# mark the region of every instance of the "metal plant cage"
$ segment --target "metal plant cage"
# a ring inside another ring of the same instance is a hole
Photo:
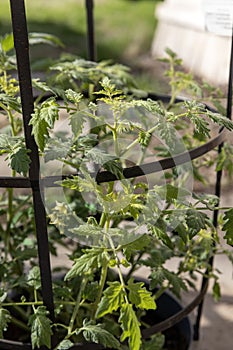
[[[41,278],[41,286],[43,302],[50,314],[51,321],[55,321],[54,310],[54,304],[52,286],[52,279],[48,238],[46,214],[42,198],[41,188],[45,187],[54,186],[57,177],[40,177],[40,172],[39,155],[37,146],[31,132],[30,119],[33,112],[34,104],[34,98],[32,90],[27,24],[24,0],[10,0],[12,23],[20,87],[20,93],[22,108],[26,146],[30,151],[30,158],[31,162],[28,177],[0,177],[0,188],[27,188],[31,189],[33,199],[34,215],[36,229],[38,248],[38,255]],[[123,173],[125,178],[136,177],[165,170],[198,158],[217,147],[219,153],[225,141],[226,133],[225,129],[221,129],[218,135],[203,145],[199,147],[175,156],[146,164],[125,168]],[[203,277],[201,290],[192,301],[179,312],[162,322],[142,331],[143,338],[148,338],[157,332],[161,332],[171,327],[182,320],[194,309],[198,308],[196,320],[194,326],[194,339],[198,341],[199,335],[199,329],[203,303],[208,286],[208,278]],[[86,0],[87,26],[87,42],[89,59],[94,61],[96,57],[94,34],[93,8],[94,4],[94,0]],[[232,101],[233,41],[232,39],[229,73],[227,104],[227,117],[231,119]],[[31,345],[7,340],[0,340],[0,349],[8,350],[32,350]],[[112,181],[116,180],[116,176],[107,171],[103,171],[97,174],[96,180],[98,183]],[[86,344],[84,345],[75,345],[71,349],[84,350],[101,349],[102,347],[97,344]],[[216,174],[215,193],[220,198],[222,172],[218,171]],[[147,96],[154,99],[161,99],[166,102],[169,97],[150,94]],[[213,224],[217,227],[218,212],[216,209],[213,216]],[[42,350],[47,348],[43,346],[39,348]],[[213,264],[213,258],[209,263]]]

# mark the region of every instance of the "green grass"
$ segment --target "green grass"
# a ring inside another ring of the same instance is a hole
[[[95,39],[97,50],[97,60],[110,59],[114,62],[120,62],[126,64],[137,72],[137,58],[150,52],[154,32],[156,25],[155,12],[156,0],[95,0],[94,13],[95,35]],[[79,55],[87,59],[87,34],[85,0],[26,0],[26,8],[29,32],[41,32],[53,34],[57,36],[64,42],[66,51]],[[0,17],[0,35],[4,35],[7,32],[12,32],[9,6],[10,0],[1,0]],[[36,58],[51,57],[58,57],[62,50],[49,47],[34,47],[31,51],[32,59]],[[150,78],[149,74],[144,80],[144,85]],[[150,81],[149,84],[150,88],[154,83]]]
[[[137,1],[121,0],[95,0],[95,34],[98,56],[99,59],[108,58],[115,60],[125,60],[133,58],[138,55],[142,54],[150,49],[151,42],[156,22],[154,15],[155,5],[156,1],[146,0]],[[86,23],[85,0],[27,0],[26,5],[29,31],[46,32],[57,35],[66,45],[68,51],[84,56],[87,54],[86,39]],[[0,34],[11,31],[10,15],[9,8],[9,0],[1,0],[0,23]]]

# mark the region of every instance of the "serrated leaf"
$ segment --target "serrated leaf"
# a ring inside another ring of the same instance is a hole
[[[90,224],[86,223],[88,224],[81,224],[77,227],[72,228],[74,229],[69,229],[69,231],[73,233],[76,237],[80,237],[80,238],[84,237],[88,238],[89,243],[93,246],[111,248],[110,242],[106,241],[106,233],[101,227]],[[118,243],[120,239],[125,241],[125,234],[124,236],[125,231],[119,228],[109,228],[107,233],[111,238],[114,244],[114,239],[118,239],[117,240]]]
[[[157,123],[157,129],[156,127],[159,137],[164,141],[166,146],[171,150],[174,150],[176,146],[177,142],[177,136],[176,131],[172,123],[168,122],[168,121],[164,116],[160,116],[160,117]]]
[[[81,101],[83,97],[83,95],[82,94],[75,91],[71,89],[69,89],[65,91],[66,98],[71,102],[75,104],[75,105],[79,105],[79,104]]]
[[[70,141],[71,140],[66,141],[62,140],[59,138],[53,138],[49,139],[45,149],[45,153],[44,158],[46,163],[47,162],[57,159],[57,160],[61,159],[65,159],[70,151],[71,146]]]
[[[1,307],[0,308],[0,339],[4,338],[3,337],[3,332],[7,330],[8,323],[11,321],[11,316],[9,311]]]
[[[125,294],[121,283],[117,281],[113,282],[111,282],[108,288],[104,291],[103,296],[100,302],[96,313],[96,317],[102,317],[107,314],[117,310],[123,304],[124,300],[124,296]]]
[[[117,179],[122,179],[123,177],[123,169],[121,164],[119,160],[117,159],[115,159],[108,161],[102,165],[108,171],[115,175]]]
[[[143,282],[139,282],[135,283],[134,284],[133,279],[130,279],[128,283],[127,288],[129,291],[129,298],[130,302],[138,308],[146,310],[151,309],[156,309],[156,304],[153,297],[151,292],[146,289]]]
[[[59,345],[57,348],[57,350],[67,350],[71,348],[71,347],[75,344],[70,341],[71,340],[66,339],[68,340],[63,340]]]
[[[42,286],[41,285],[40,271],[38,266],[34,266],[29,272],[27,278],[27,283],[28,285],[34,287],[32,288],[38,289]]]
[[[36,79],[32,79],[32,86],[35,88],[44,92],[49,92],[54,93],[54,92],[46,83],[41,81],[37,78]]]
[[[168,247],[171,249],[175,248],[174,247],[173,243],[171,239],[168,235],[166,231],[167,229],[166,225],[164,224],[162,220],[158,219],[156,225],[150,227],[151,232]]]
[[[119,316],[119,321],[123,330],[123,332],[121,336],[121,341],[123,342],[126,338],[130,338],[128,339],[130,350],[139,350],[141,345],[141,339],[140,324],[131,304],[125,304],[121,307],[120,318]]]
[[[10,107],[11,109],[20,113],[21,111],[21,105],[18,99],[14,97],[7,95],[9,94],[0,93],[0,99],[1,103],[2,103],[8,108]]]
[[[48,313],[45,306],[39,306],[35,311],[35,312],[29,319],[29,324],[31,327],[31,336],[32,348],[35,349],[36,347],[40,347],[44,345],[48,347],[50,350],[51,346],[51,337],[52,333],[51,326],[51,320],[47,317]]]
[[[70,115],[70,123],[72,132],[75,137],[77,137],[83,129],[84,121],[85,123],[85,118],[83,114],[83,113],[78,112]]]
[[[175,293],[173,294],[177,295],[179,298],[181,290],[187,291],[187,287],[183,280],[175,273],[166,269],[164,269],[165,278],[169,281],[171,288],[171,290]]]
[[[107,153],[103,150],[100,149],[96,147],[94,148],[92,148],[86,155],[87,158],[91,160],[97,164],[101,165],[101,166],[108,162],[113,160],[117,158],[116,157],[112,155]]]
[[[178,296],[180,296],[181,289],[187,291],[187,287],[183,280],[176,274],[173,272],[168,270],[161,266],[156,269],[153,269],[152,273],[150,275],[151,282],[150,284],[150,288],[153,289],[157,287],[159,286],[157,285],[162,285],[164,281],[167,281],[170,287],[174,293]]]
[[[70,271],[66,274],[65,279],[66,280],[72,279],[73,278],[77,276],[92,270],[98,267],[108,259],[108,258],[107,254],[105,250],[101,248],[93,248],[89,250],[86,250],[85,252],[80,258],[76,259],[74,264]]]
[[[49,129],[52,129],[56,120],[58,120],[59,115],[58,113],[59,109],[59,105],[56,102],[54,98],[51,98],[42,103],[40,107],[35,108],[35,112],[33,113],[30,121],[29,124],[32,125],[32,134],[34,135],[36,143],[41,151],[44,151],[45,146],[47,138],[49,135]]]
[[[222,228],[225,233],[224,238],[229,245],[233,245],[233,208],[230,209],[224,213],[224,218],[223,216],[224,223]]]
[[[104,327],[100,324],[94,325],[90,324],[86,324],[79,330],[79,334],[82,331],[84,337],[88,342],[92,342],[100,344],[107,348],[120,349],[120,344],[118,340],[109,332],[103,328]]]
[[[184,105],[187,109],[187,116],[193,123],[194,124],[196,133],[200,135],[201,136],[209,137],[209,135],[210,131],[208,122],[204,119],[202,114],[207,112],[205,106],[193,100],[191,101],[186,101],[185,100]]]
[[[44,151],[46,140],[49,134],[48,130],[49,128],[49,126],[46,120],[42,119],[40,116],[39,110],[36,110],[32,117],[30,121],[30,125],[32,125],[32,133],[38,146],[41,151]]]
[[[150,237],[146,234],[139,236],[139,238],[134,240],[134,241],[122,246],[124,253],[124,254],[128,261],[129,260],[130,260],[131,255],[135,253],[137,251],[142,250],[146,247],[148,246],[151,241]]]
[[[11,168],[16,171],[16,172],[25,176],[27,175],[31,161],[29,156],[28,154],[29,152],[30,151],[25,148],[18,148],[18,147],[10,154],[11,164]]]
[[[188,209],[186,213],[186,223],[188,227],[189,231],[189,236],[191,240],[195,235],[199,233],[201,229],[205,229],[207,227],[207,223],[208,217],[205,213],[197,210],[192,209]]]
[[[210,112],[212,111],[207,110],[207,114],[210,119],[216,123],[221,126],[223,126],[229,130],[233,130],[233,121],[228,118],[218,113]]]
[[[98,186],[95,180],[90,175],[86,174],[85,175],[86,178],[83,178],[79,176],[73,176],[72,178],[63,180],[61,184],[64,187],[71,188],[69,189],[77,190],[81,192],[90,192],[95,191],[93,192],[98,192]]]
[[[86,285],[82,295],[82,298],[89,301],[94,302],[96,300],[99,290],[99,285],[97,281],[93,281],[95,282],[91,282]]]

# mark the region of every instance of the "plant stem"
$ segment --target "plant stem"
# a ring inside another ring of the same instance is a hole
[[[112,250],[116,261],[117,263],[117,268],[120,281],[122,286],[125,293],[124,294],[125,302],[128,303],[129,303],[127,296],[125,285],[125,284],[122,272],[120,266],[120,261],[115,248],[114,244],[110,235],[107,236]]]
[[[2,303],[1,305],[6,307],[11,306],[38,306],[43,305],[43,302],[42,301],[39,301],[35,302],[16,302]]]
[[[114,151],[116,156],[119,157],[120,155],[118,140],[118,137],[116,129],[117,127],[116,122],[113,129],[112,129],[114,144]]]
[[[99,283],[99,288],[97,296],[95,301],[93,305],[91,320],[95,320],[95,317],[99,302],[100,302],[103,292],[103,291],[106,281],[108,269],[108,261],[106,261],[102,264],[101,269],[101,275]]]
[[[67,338],[68,336],[69,338],[72,334],[75,320],[77,316],[80,306],[80,304],[82,296],[83,290],[84,290],[88,280],[87,278],[83,278],[79,291],[75,304],[73,311],[68,328]]]

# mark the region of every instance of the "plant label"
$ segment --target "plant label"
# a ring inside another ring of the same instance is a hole
[[[233,0],[206,0],[203,2],[205,17],[205,26],[206,30],[215,34],[223,36],[231,36],[232,34],[233,12]]]

